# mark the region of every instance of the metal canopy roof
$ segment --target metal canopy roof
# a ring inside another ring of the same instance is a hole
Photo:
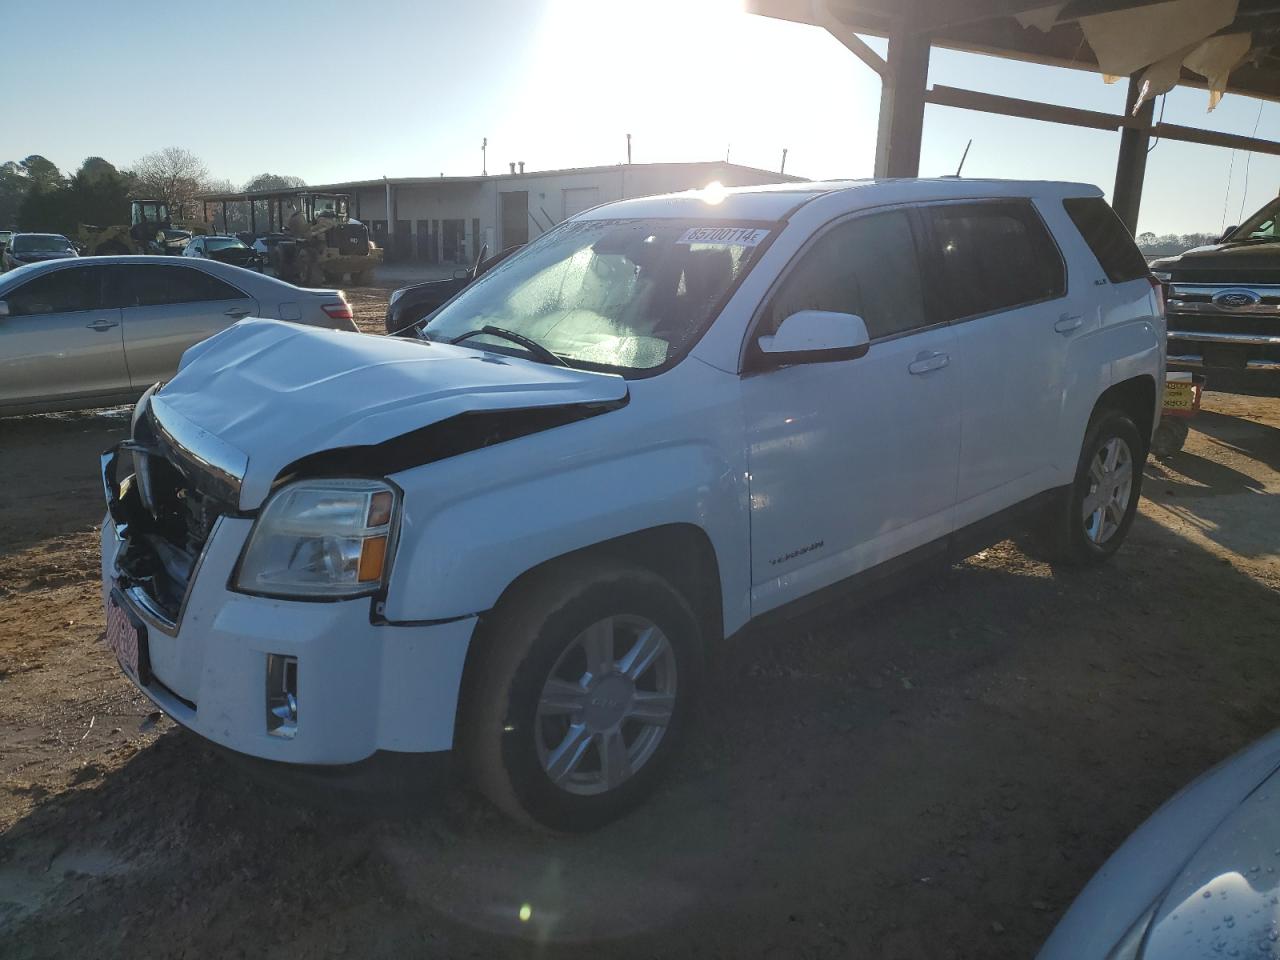
[[[1152,136],[1280,155],[1280,142],[1155,121],[1153,98],[1179,84],[1211,88],[1210,107],[1223,92],[1280,101],[1280,19],[1280,0],[746,0],[748,12],[813,25],[828,31],[880,76],[882,85],[875,176],[917,177],[925,103],[1100,129],[1118,130],[1121,134],[1112,204],[1129,229],[1136,232],[1147,156]],[[1104,62],[1112,72],[1129,74],[1125,112],[1114,114],[928,84],[929,54],[933,46],[1034,63],[1102,72]],[[882,56],[863,41],[857,33],[887,37],[887,54]]]
[[[1055,5],[1051,0],[864,0],[826,0],[825,9],[854,32],[883,37],[903,27],[929,35],[933,46],[1042,64],[1098,71],[1098,62],[1076,18],[1162,4],[1165,0],[1069,0],[1058,14],[1056,24],[1046,32],[1034,27],[1023,27],[1015,16]],[[1258,98],[1280,101],[1280,3],[1275,0],[1239,0],[1236,19],[1217,34],[1252,33],[1255,62],[1243,64],[1231,72],[1227,91]],[[810,0],[747,0],[747,9],[752,13],[819,26],[826,25],[819,8]],[[1180,82],[1188,86],[1205,87],[1205,79],[1184,68]],[[1274,42],[1277,54],[1267,49]]]

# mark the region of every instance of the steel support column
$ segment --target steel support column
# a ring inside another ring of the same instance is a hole
[[[883,79],[874,173],[876,177],[918,177],[930,49],[929,35],[916,32],[915,17],[906,13],[890,35]]]
[[[1126,101],[1125,116],[1134,118],[1141,126],[1122,128],[1112,202],[1113,208],[1132,234],[1137,235],[1137,226],[1151,136],[1150,131],[1154,114],[1154,99],[1146,101],[1135,115],[1133,110],[1141,88],[1139,74],[1130,77]]]

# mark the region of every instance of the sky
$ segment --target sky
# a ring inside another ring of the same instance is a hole
[[[70,172],[87,156],[100,155],[123,168],[149,151],[180,146],[202,157],[212,176],[241,183],[262,172],[298,175],[311,184],[388,176],[480,174],[482,139],[487,138],[490,173],[522,160],[530,170],[623,162],[629,132],[636,162],[724,159],[775,171],[787,147],[787,172],[815,179],[871,175],[880,91],[878,76],[820,28],[748,16],[739,0],[485,0],[389,0],[360,4],[330,0],[221,0],[213,4],[73,0],[28,4],[0,0],[7,93],[0,108],[0,161],[40,153]],[[1086,181],[1111,192],[1119,134],[929,105],[925,119],[920,175],[953,174],[969,139],[973,140],[964,175]],[[1165,141],[1151,151],[1138,232],[1217,232],[1278,194],[1280,158]],[[1118,113],[1124,108],[1125,84],[1106,85],[1098,75],[935,49],[929,82]],[[1177,88],[1162,104],[1167,122],[1280,139],[1280,105],[1230,95],[1210,114],[1204,90]]]

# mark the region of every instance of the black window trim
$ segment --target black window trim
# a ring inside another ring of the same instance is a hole
[[[1039,222],[1048,236],[1062,268],[1063,285],[1061,294],[1001,307],[997,309],[950,319],[945,321],[951,325],[959,325],[1013,311],[1055,302],[1069,297],[1071,288],[1071,273],[1056,236],[1037,207],[1034,197],[1022,196],[996,196],[959,198],[919,202],[916,206],[921,222],[920,228],[929,241],[922,256],[926,263],[925,269],[930,273],[929,286],[938,291],[945,298],[945,286],[941,264],[938,258],[936,238],[928,210],[938,207],[962,205],[1013,204],[1029,208],[1032,216]]]
[[[875,215],[900,211],[906,214],[913,239],[922,286],[922,298],[925,316],[930,322],[921,326],[873,338],[868,343],[872,346],[935,330],[948,325],[947,319],[941,319],[940,306],[934,289],[935,285],[926,260],[927,252],[923,247],[922,225],[915,211],[921,205],[919,201],[903,201],[894,203],[865,207],[837,215],[817,228],[788,260],[771,283],[752,313],[739,355],[739,377],[771,372],[776,366],[760,364],[762,356],[757,343],[757,331],[782,286],[816,243],[836,228],[854,220]]]

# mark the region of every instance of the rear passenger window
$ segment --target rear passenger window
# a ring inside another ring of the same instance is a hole
[[[102,270],[95,266],[79,266],[46,273],[23,284],[5,297],[11,315],[19,316],[75,312],[99,309],[102,305],[101,292]]]
[[[786,317],[801,310],[820,310],[856,314],[864,319],[871,339],[902,333],[928,324],[913,233],[906,213],[897,211],[861,217],[838,225],[819,238],[789,273],[769,308],[760,332],[773,333]]]
[[[1023,200],[939,205],[928,208],[943,287],[943,294],[953,320],[1019,307],[1064,296],[1066,288],[1065,268],[1055,243],[1031,205]]]
[[[149,306],[192,302],[243,299],[245,295],[230,285],[195,268],[167,265],[136,264],[122,267],[124,287],[124,306]]]
[[[1063,201],[1063,206],[1112,283],[1119,283],[1147,277],[1150,271],[1144,258],[1126,227],[1106,201],[1099,197],[1089,198],[1068,198]]]

